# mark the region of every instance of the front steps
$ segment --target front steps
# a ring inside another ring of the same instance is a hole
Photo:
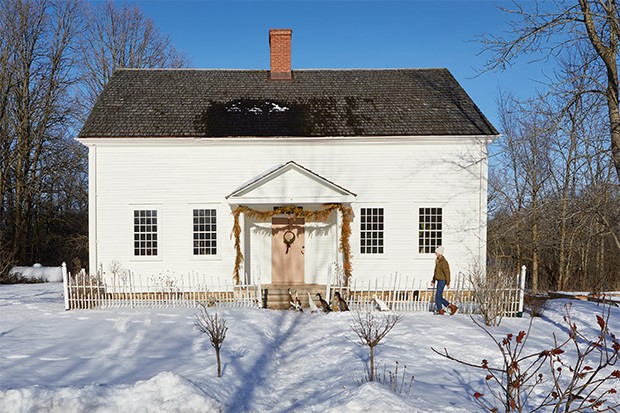
[[[312,297],[316,305],[319,305],[316,293],[320,293],[323,298],[325,299],[326,284],[312,284],[290,285],[279,285],[265,284],[262,286],[263,292],[263,307],[270,309],[282,309],[286,310],[290,308],[290,302],[288,292],[289,287],[294,298],[296,291],[302,304],[303,310],[309,309],[308,298],[308,292]]]

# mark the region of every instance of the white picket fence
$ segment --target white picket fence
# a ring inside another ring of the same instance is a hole
[[[435,288],[430,288],[419,282],[416,286],[414,281],[409,282],[406,276],[404,280],[402,274],[395,272],[387,278],[377,279],[371,282],[361,282],[354,279],[348,287],[344,287],[342,277],[337,275],[334,279],[334,284],[331,286],[328,278],[326,297],[332,297],[337,290],[343,298],[345,297],[350,309],[364,311],[376,310],[377,304],[373,301],[373,297],[380,299],[393,311],[408,312],[435,311]],[[504,307],[503,317],[521,317],[523,313],[525,290],[526,267],[522,266],[520,274],[508,278],[505,290],[499,292],[502,296]],[[464,274],[458,272],[452,281],[452,288],[444,290],[444,298],[459,307],[459,313],[472,314],[479,313],[480,307],[476,300]]]
[[[195,307],[201,302],[211,306],[244,307],[264,308],[260,277],[257,284],[249,285],[235,285],[231,282],[227,283],[200,273],[183,274],[171,276],[167,273],[146,277],[129,272],[122,277],[111,277],[100,278],[86,275],[84,271],[76,275],[69,274],[63,262],[62,270],[63,274],[65,305],[65,309],[120,308],[134,308]],[[345,298],[352,310],[368,311],[375,308],[374,296],[386,303],[391,310],[401,312],[416,312],[433,311],[435,307],[435,289],[426,287],[419,282],[417,286],[399,273],[369,282],[364,282],[353,279],[349,286],[344,286],[342,276],[335,271],[327,276],[326,291],[326,298],[332,298],[337,290]],[[473,291],[468,288],[466,277],[460,272],[454,278],[451,289],[444,291],[444,298],[459,307],[459,313],[471,314],[479,312],[479,304],[475,301]],[[521,316],[523,312],[524,293],[526,270],[524,265],[520,274],[511,277],[509,286],[502,292],[505,305],[503,317]]]
[[[159,274],[149,277],[144,277],[128,271],[123,277],[109,279],[90,276],[86,275],[84,271],[76,275],[70,275],[64,266],[63,274],[65,305],[65,309],[120,308],[168,308],[195,307],[204,302],[209,306],[236,307],[262,307],[261,285],[235,285],[231,282],[219,282],[205,274],[191,273],[171,277],[166,274]]]

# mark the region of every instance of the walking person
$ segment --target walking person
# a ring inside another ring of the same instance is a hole
[[[433,285],[437,284],[435,300],[437,314],[441,315],[445,314],[444,306],[450,310],[452,315],[456,313],[458,309],[458,307],[448,302],[443,296],[444,287],[450,288],[450,269],[447,261],[443,254],[444,250],[444,246],[438,246],[435,250],[436,258],[433,278],[431,284]]]

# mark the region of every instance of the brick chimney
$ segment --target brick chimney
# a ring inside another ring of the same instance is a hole
[[[291,66],[291,45],[292,29],[270,29],[269,33],[270,55],[270,79],[292,79]]]

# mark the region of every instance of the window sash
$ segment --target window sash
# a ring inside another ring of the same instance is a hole
[[[158,256],[158,210],[134,210],[134,256]]]
[[[443,231],[443,212],[442,208],[430,207],[419,208],[419,253],[434,253],[436,248],[442,245]]]
[[[216,209],[193,209],[193,255],[197,256],[202,255],[217,255],[217,213]]]
[[[384,237],[385,221],[384,208],[361,208],[360,213],[360,254],[384,254]]]

